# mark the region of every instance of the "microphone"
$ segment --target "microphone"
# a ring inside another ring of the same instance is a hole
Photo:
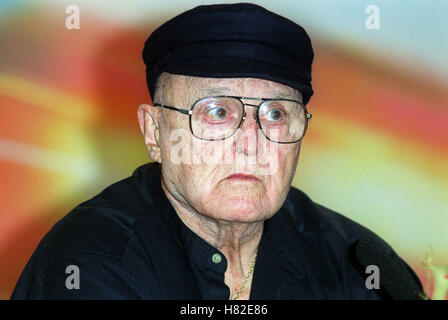
[[[381,299],[406,300],[429,300],[429,298],[424,292],[421,284],[418,278],[412,269],[402,260],[389,249],[383,245],[365,240],[361,240],[354,243],[351,254],[352,262],[356,269],[366,278],[366,268],[370,265],[374,265],[378,267],[379,271],[380,289],[376,290]]]

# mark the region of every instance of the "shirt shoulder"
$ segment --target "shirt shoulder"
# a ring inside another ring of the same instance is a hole
[[[151,213],[146,200],[142,198],[136,178],[132,176],[111,185],[95,196],[77,206],[54,225],[41,241],[21,275],[12,296],[13,299],[82,298],[106,298],[119,299],[123,296],[136,298],[139,294],[136,290],[139,286],[138,277],[129,262],[129,245],[134,250],[135,226],[139,219]],[[82,277],[83,290],[67,290],[64,280],[68,277],[66,267],[73,265],[80,269]],[[116,287],[107,287],[115,283]]]
[[[292,187],[285,203],[298,227],[300,231],[305,232],[319,234],[333,233],[348,243],[352,243],[358,240],[364,240],[378,242],[390,248],[390,246],[374,232],[361,224],[335,211],[313,201],[302,191],[296,188]]]
[[[39,245],[37,253],[46,257],[43,263],[50,264],[61,258],[78,254],[96,254],[120,261],[128,243],[132,237],[135,223],[143,214],[141,203],[132,189],[132,178],[128,178],[110,186],[94,197],[76,207],[53,226],[43,239]],[[140,203],[140,208],[131,204],[136,202]]]
[[[325,299],[380,299],[376,292],[366,288],[363,278],[364,271],[357,268],[357,264],[354,254],[354,248],[357,241],[363,240],[375,243],[384,248],[391,256],[400,258],[389,244],[371,230],[335,211],[314,202],[302,191],[292,187],[284,205],[292,222],[293,229],[292,233],[297,245],[305,254],[307,260],[302,264],[308,264],[306,268],[312,283],[319,284],[314,288]]]

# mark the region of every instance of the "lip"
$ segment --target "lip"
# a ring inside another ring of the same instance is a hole
[[[232,174],[227,177],[226,180],[234,180],[251,181],[261,181],[259,178],[253,175],[238,173],[234,174]]]

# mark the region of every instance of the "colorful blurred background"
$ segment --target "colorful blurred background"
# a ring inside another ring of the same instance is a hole
[[[313,73],[314,96],[308,105],[313,117],[302,147],[301,157],[294,184],[317,202],[341,213],[371,229],[389,243],[415,270],[429,294],[433,294],[433,276],[438,280],[439,296],[448,289],[448,154],[448,1],[311,1],[252,1],[302,24],[310,34],[315,50]],[[112,0],[52,1],[0,0],[0,299],[8,299],[23,268],[41,239],[53,224],[79,203],[95,195],[110,184],[130,175],[136,167],[149,161],[138,126],[136,112],[139,103],[149,102],[141,51],[147,37],[157,26],[180,12],[211,1]],[[67,5],[78,5],[80,16],[80,29],[67,30]],[[379,9],[379,29],[368,29],[365,24],[371,14],[365,10],[372,3]]]

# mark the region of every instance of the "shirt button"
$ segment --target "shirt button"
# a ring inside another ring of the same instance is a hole
[[[220,263],[222,260],[222,258],[220,254],[219,253],[215,253],[214,255],[213,253],[212,260],[215,264],[216,264]]]

